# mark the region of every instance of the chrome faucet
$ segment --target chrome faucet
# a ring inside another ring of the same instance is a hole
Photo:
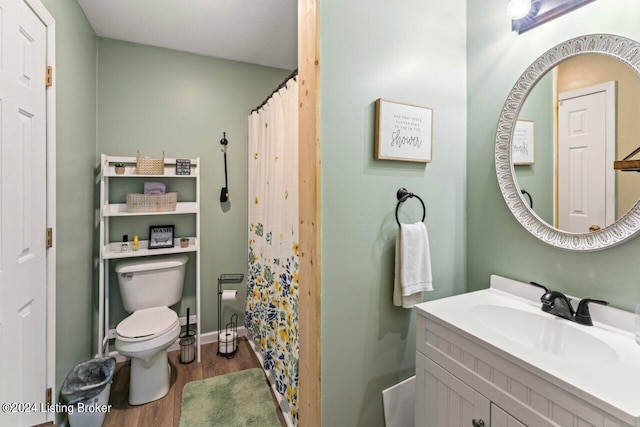
[[[591,326],[593,325],[589,310],[589,304],[594,303],[602,305],[608,305],[608,301],[585,298],[579,302],[577,310],[574,310],[571,304],[571,299],[562,293],[557,291],[552,291],[547,287],[531,281],[530,284],[541,288],[546,291],[541,297],[542,306],[541,309],[546,312],[586,326]]]

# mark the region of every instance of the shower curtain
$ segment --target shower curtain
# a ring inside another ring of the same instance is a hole
[[[276,389],[284,398],[283,412],[290,414],[293,422],[297,426],[298,404],[298,274],[299,268],[298,235],[298,85],[295,78],[291,78],[260,108],[249,116],[248,203],[248,288],[245,310],[246,325],[262,352],[264,367]]]

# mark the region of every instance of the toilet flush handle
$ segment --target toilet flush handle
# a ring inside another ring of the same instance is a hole
[[[127,273],[121,273],[121,277],[126,278],[132,278],[134,274],[135,273],[129,272]]]

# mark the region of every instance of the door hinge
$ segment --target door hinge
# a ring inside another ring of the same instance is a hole
[[[52,406],[52,388],[47,388],[46,390],[45,401],[47,406]]]
[[[47,87],[51,87],[53,84],[53,71],[52,66],[47,66],[46,69],[45,82],[45,86]]]
[[[52,228],[47,228],[46,233],[46,248],[52,248],[53,246],[53,232]]]

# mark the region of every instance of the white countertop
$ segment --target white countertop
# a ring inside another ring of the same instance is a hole
[[[526,284],[492,276],[492,288],[428,302],[416,305],[417,313],[459,330],[478,342],[488,344],[494,351],[582,398],[622,418],[640,421],[640,345],[636,344],[631,330],[633,326],[633,314],[606,307],[591,309],[594,326],[584,326],[541,311],[539,297],[545,291]],[[506,314],[504,321],[509,322],[508,315],[511,310],[524,311],[523,318],[541,316],[547,324],[558,321],[563,329],[578,328],[571,333],[578,336],[589,335],[594,343],[600,341],[607,344],[602,349],[594,347],[594,352],[589,355],[590,348],[584,348],[584,353],[571,348],[570,355],[565,356],[534,348],[521,342],[520,337],[512,337],[516,328],[506,323],[501,328],[489,327],[478,318],[483,309]],[[514,289],[520,296],[509,293]]]

